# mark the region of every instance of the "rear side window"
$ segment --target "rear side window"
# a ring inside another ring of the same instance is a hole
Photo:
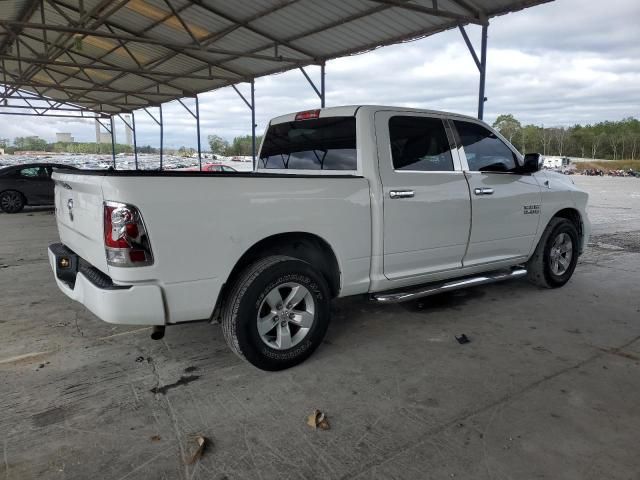
[[[390,118],[389,125],[390,142],[394,169],[399,170],[424,171],[453,171],[454,167],[449,144],[442,120],[434,118],[407,116],[395,116]]]
[[[357,170],[356,141],[356,121],[354,117],[329,117],[316,119],[289,122],[270,126],[267,131],[260,154],[259,163],[259,168],[272,169],[331,170]]]
[[[465,152],[470,171],[493,172],[509,172],[514,171],[518,166],[515,154],[491,131],[480,125],[468,122],[458,121],[454,121],[459,136]]]
[[[24,168],[20,170],[20,176],[26,178],[47,178],[49,175],[45,167],[31,167],[29,168]]]

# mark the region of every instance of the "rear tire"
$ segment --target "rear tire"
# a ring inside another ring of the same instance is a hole
[[[579,248],[579,236],[576,226],[568,219],[555,217],[549,222],[532,256],[526,264],[528,278],[531,283],[544,288],[556,288],[561,287],[567,283],[571,277],[577,264]]]
[[[275,371],[292,367],[302,362],[312,354],[322,341],[328,328],[330,316],[330,293],[326,280],[306,262],[292,257],[277,255],[259,260],[247,267],[236,279],[225,302],[221,322],[225,340],[234,353],[262,370]]]
[[[26,203],[24,197],[20,192],[13,190],[8,190],[0,193],[0,208],[6,213],[17,213],[22,211]]]

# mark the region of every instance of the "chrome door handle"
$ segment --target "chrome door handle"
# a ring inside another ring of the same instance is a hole
[[[477,195],[491,195],[494,193],[494,189],[492,188],[475,188],[474,190],[474,194]]]
[[[414,191],[412,190],[392,190],[388,193],[391,199],[404,198],[410,198],[414,197]]]

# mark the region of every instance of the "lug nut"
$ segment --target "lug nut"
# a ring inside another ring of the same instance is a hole
[[[282,303],[278,303],[280,304],[277,304],[276,308],[279,310],[281,310],[283,306]]]
[[[292,308],[292,304],[290,303],[287,305],[287,309],[291,309]]]
[[[295,314],[294,313],[290,313],[289,316],[290,319],[294,319],[295,318]]]

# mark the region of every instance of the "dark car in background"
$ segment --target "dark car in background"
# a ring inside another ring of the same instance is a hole
[[[67,165],[47,163],[33,163],[20,165],[8,166],[0,168],[0,209],[7,213],[18,213],[27,205],[52,205],[54,201],[54,183],[51,177],[53,168],[76,169]]]

